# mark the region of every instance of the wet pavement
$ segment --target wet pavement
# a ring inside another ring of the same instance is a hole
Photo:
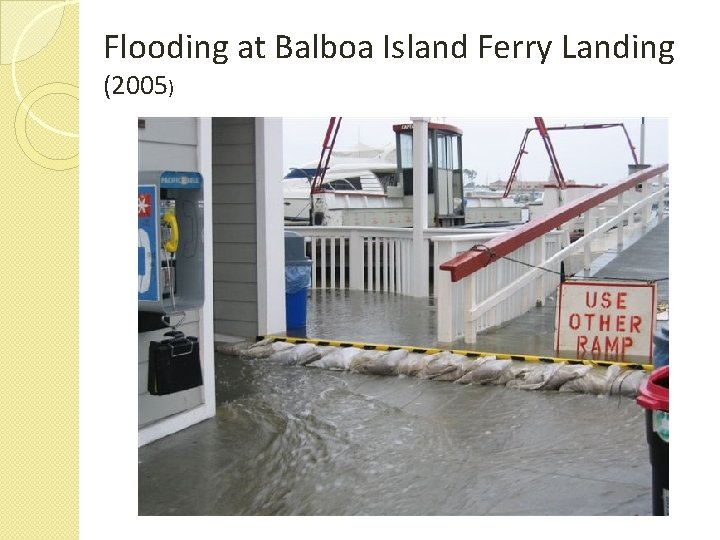
[[[400,376],[383,377],[275,364],[271,361],[216,354],[217,417],[138,449],[138,511],[139,515],[470,516],[644,516],[652,514],[652,483],[644,414],[633,398],[544,391],[530,391],[500,386],[467,386]],[[431,301],[373,293],[313,291],[308,313],[307,337],[417,346],[435,345],[435,312]],[[547,305],[481,336],[476,350],[551,355],[554,308]],[[634,250],[664,239],[665,250],[643,252],[641,273],[652,279],[667,277],[667,228],[658,227],[604,268],[625,276],[623,264],[635,266]]]

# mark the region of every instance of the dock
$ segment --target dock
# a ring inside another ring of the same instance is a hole
[[[317,289],[311,291],[308,303],[307,326],[304,330],[289,331],[287,335],[327,340],[342,340],[367,343],[434,348],[441,346],[437,338],[435,299],[386,294],[372,291],[328,290]],[[658,305],[667,305],[669,301],[669,219],[665,219],[619,254],[611,250],[598,259],[591,270],[591,277],[617,279],[645,279],[658,282]],[[553,337],[555,325],[556,296],[549,296],[545,305],[533,308],[527,313],[508,322],[480,333],[474,347],[476,351],[524,355],[554,356]],[[467,349],[467,345],[461,340],[452,343],[452,349]]]

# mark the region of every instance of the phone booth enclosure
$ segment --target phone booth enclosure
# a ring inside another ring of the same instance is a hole
[[[203,177],[197,172],[165,171],[139,171],[138,176],[138,311],[155,312],[171,315],[202,307],[204,299],[203,274],[204,270],[203,205]]]

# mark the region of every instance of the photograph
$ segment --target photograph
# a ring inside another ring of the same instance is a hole
[[[386,516],[587,516],[668,515],[669,183],[666,118],[385,118],[143,117],[138,119],[138,515]]]

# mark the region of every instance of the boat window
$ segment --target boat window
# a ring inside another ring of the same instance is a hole
[[[399,135],[400,147],[400,167],[404,169],[409,169],[413,167],[413,139],[412,132],[404,132]],[[433,156],[432,139],[429,139],[428,146],[428,166],[433,167]]]
[[[362,182],[360,177],[354,177],[352,178],[346,178],[345,180],[349,186],[344,189],[350,189],[361,190],[362,188]]]
[[[413,148],[412,141],[412,133],[401,133],[399,138],[400,142],[400,162],[401,168],[411,168],[413,163],[412,148]]]
[[[449,160],[448,167],[450,169],[454,169],[458,168],[460,163],[459,156],[458,140],[456,136],[447,136],[448,146],[448,156]]]
[[[284,177],[287,179],[295,178],[299,178],[312,179],[316,171],[315,169],[294,168]]]
[[[445,169],[452,168],[447,165],[448,163],[447,138],[442,134],[437,133],[437,152],[438,168]]]
[[[437,150],[438,168],[443,169],[452,170],[458,168],[460,164],[459,151],[459,143],[458,138],[454,135],[438,133],[436,137],[437,143]]]
[[[388,186],[397,186],[399,183],[398,176],[393,173],[376,173],[378,180],[386,191]]]
[[[333,190],[358,190],[362,189],[361,179],[358,177],[353,178],[338,179],[327,182],[322,184],[322,189]]]

